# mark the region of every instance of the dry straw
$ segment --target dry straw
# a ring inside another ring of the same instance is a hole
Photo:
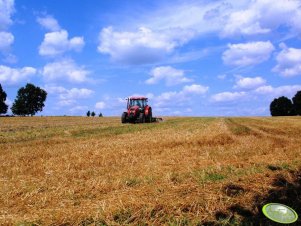
[[[230,206],[242,204],[254,212],[252,201],[255,195],[263,195],[271,188],[273,179],[278,174],[277,170],[271,170],[272,165],[289,177],[289,171],[300,167],[301,127],[301,118],[167,118],[164,123],[123,125],[118,118],[46,117],[0,118],[0,224],[20,224],[31,223],[39,225],[122,225],[128,224],[175,225],[195,224],[209,221],[218,222],[216,212],[227,212]]]

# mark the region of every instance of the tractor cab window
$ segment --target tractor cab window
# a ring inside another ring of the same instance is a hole
[[[141,100],[134,100],[134,105],[140,107],[141,108],[142,107],[141,104]]]
[[[142,108],[146,106],[146,100],[136,99],[133,100],[132,98],[129,102],[129,105],[132,106],[139,106],[137,107]]]

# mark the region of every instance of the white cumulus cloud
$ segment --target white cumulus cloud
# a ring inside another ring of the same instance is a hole
[[[229,13],[229,14],[225,19],[225,25],[223,26],[221,34],[228,37],[230,36],[247,35],[254,35],[270,33],[271,31],[275,30],[281,26],[287,27],[293,30],[300,28],[300,23],[296,23],[300,18],[300,1],[280,0],[275,1],[271,0],[255,0],[253,1],[244,1],[248,4],[245,4],[241,7]]]
[[[247,35],[262,34],[270,32],[270,28],[262,28],[261,24],[260,23],[260,18],[261,14],[258,12],[252,9],[248,9],[244,10],[238,11],[231,13],[223,30],[222,31],[222,36],[231,36],[238,35],[242,34]]]
[[[209,88],[210,87],[200,85],[198,84],[193,84],[191,85],[187,85],[183,87],[182,93],[185,94],[203,94],[207,92]]]
[[[275,49],[273,45],[270,41],[265,41],[267,42],[258,41],[260,42],[254,42],[235,44],[230,44],[228,45],[228,49],[224,52],[222,57],[224,64],[228,65],[239,66],[244,66],[255,65],[263,62],[269,59],[271,54],[274,50]]]
[[[270,85],[267,85],[259,87],[253,91],[256,94],[265,95],[269,95],[273,97],[284,96],[291,97],[296,94],[296,92],[301,90],[301,85],[287,85],[276,87],[274,87]]]
[[[152,70],[150,73],[151,76],[152,77],[147,80],[146,79],[146,84],[155,84],[162,80],[165,80],[167,86],[176,85],[182,83],[191,82],[192,80],[185,77],[185,72],[182,70],[176,69],[170,66],[160,66],[162,67],[157,67],[153,69]]]
[[[83,88],[74,88],[68,89],[62,86],[48,85],[47,84],[44,88],[47,92],[53,96],[56,96],[57,98],[56,104],[59,106],[68,106],[76,104],[78,101],[78,100],[90,98],[94,92],[94,91],[89,89]]]
[[[211,96],[211,101],[216,102],[229,102],[239,100],[245,97],[248,94],[245,92],[220,92],[222,93],[218,93]]]
[[[13,43],[14,41],[14,35],[10,32],[7,31],[8,27],[12,24],[12,20],[11,17],[15,10],[14,7],[14,0],[0,0],[0,54],[1,52],[5,54],[9,53],[7,51]]]
[[[77,51],[81,51],[85,43],[83,37],[76,37],[69,39],[68,36],[68,32],[65,30],[59,30],[61,31],[57,31],[46,33],[43,41],[39,48],[39,54],[43,56],[56,56],[62,54],[67,51],[73,50]]]
[[[127,64],[139,64],[156,63],[170,56],[180,47],[192,40],[207,35],[213,34],[218,35],[222,38],[240,38],[246,36],[264,35],[272,38],[274,34],[284,38],[288,34],[294,36],[300,35],[301,31],[301,26],[299,21],[301,20],[301,2],[297,0],[251,0],[235,1],[231,0],[219,1],[195,1],[182,1],[175,4],[161,4],[159,8],[151,11],[143,11],[138,14],[124,16],[125,19],[118,28],[111,26],[104,28],[100,31],[98,50],[101,53],[110,55],[111,59],[115,61]],[[260,58],[255,52],[255,59],[247,56],[239,62],[236,58],[234,65],[252,65],[264,61],[267,57]],[[281,32],[284,28],[286,32]]]
[[[265,84],[266,82],[266,80],[261,77],[257,76],[258,77],[238,77],[238,78],[234,87],[236,88],[247,89],[254,89]]]
[[[0,0],[0,30],[3,30],[7,29],[8,26],[12,24],[11,15],[13,14],[14,10],[14,0]]]
[[[5,104],[9,105],[7,106],[10,107],[13,103],[13,101],[8,98],[6,98]]]
[[[53,86],[47,85],[42,89],[44,89],[48,92],[46,93],[54,94],[58,94],[62,93],[67,92],[67,89],[61,86]]]
[[[98,50],[100,53],[109,54],[113,60],[121,63],[132,64],[136,64],[153,63],[158,61],[162,59],[170,53],[177,47],[182,45],[192,38],[194,34],[194,31],[178,28],[170,29],[162,31],[156,31],[149,28],[144,27],[140,27],[137,31],[115,31],[112,27],[108,27],[101,30],[99,37],[99,43]]]
[[[69,59],[63,59],[65,60],[56,61],[52,63],[49,63],[45,65],[41,72],[46,81],[57,80],[67,80],[71,82],[83,82],[88,80],[88,76],[90,72],[85,69],[84,67],[76,65],[76,64],[73,60]]]
[[[8,67],[9,66],[0,65],[0,82],[6,84],[18,84],[21,82],[28,80],[31,76],[36,74],[37,72],[37,70],[36,69],[32,67],[14,68]]]
[[[293,48],[289,48],[284,45],[283,43],[279,45],[282,49],[280,53],[279,52],[276,58],[277,64],[273,69],[273,71],[281,74],[282,76],[289,77],[300,75],[301,75],[301,49]]]
[[[101,110],[106,108],[106,103],[102,101],[99,102],[98,101],[95,105],[95,108]]]
[[[89,97],[95,92],[89,89],[84,88],[78,89],[80,88],[73,88],[69,90],[65,90],[62,94],[61,92],[60,97],[61,100],[78,99],[84,99]]]
[[[88,106],[77,105],[79,106],[72,107],[70,110],[71,113],[80,113],[84,112],[88,110]]]
[[[0,33],[0,51],[2,51],[6,50],[12,45],[14,41],[14,37],[12,33],[3,31],[1,32]]]
[[[48,15],[44,16],[46,17],[39,17],[37,18],[37,22],[43,27],[48,30],[52,31],[52,32],[61,30],[60,25],[59,25],[57,20],[52,16]]]
[[[169,107],[180,106],[187,102],[191,101],[191,98],[199,95],[204,95],[209,89],[209,87],[197,84],[193,84],[191,85],[187,85],[182,88],[182,90],[178,92],[174,91],[169,92],[165,92],[154,98],[154,102],[156,107]]]

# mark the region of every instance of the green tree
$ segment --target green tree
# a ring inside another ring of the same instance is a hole
[[[293,114],[293,105],[291,100],[286,97],[282,96],[283,97],[276,98],[271,102],[270,107],[270,112],[272,116],[288,116]]]
[[[18,92],[17,96],[13,104],[11,109],[13,113],[13,114],[18,115],[24,116],[29,115],[34,116],[38,111],[42,111],[44,106],[44,102],[46,101],[47,93],[47,92],[39,87],[37,87],[32,84],[28,83],[26,86],[19,89]]]
[[[293,100],[293,104],[295,112],[297,115],[301,115],[301,91],[298,91],[292,99]]]
[[[8,107],[5,102],[7,97],[7,95],[3,90],[1,84],[0,85],[0,114],[5,114],[7,112],[8,108]]]
[[[94,111],[91,113],[92,118],[93,117],[96,115]]]
[[[99,113],[99,117],[103,117],[103,114],[101,113]]]
[[[91,114],[89,110],[86,114],[88,118],[89,117],[90,117]]]

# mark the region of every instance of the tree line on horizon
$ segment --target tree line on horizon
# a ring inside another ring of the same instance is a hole
[[[47,92],[39,87],[36,86],[28,82],[25,87],[21,87],[18,91],[17,96],[11,108],[12,113],[15,115],[24,116],[29,116],[27,115],[34,116],[37,112],[42,111],[47,97]],[[295,95],[291,100],[284,96],[282,96],[273,100],[270,105],[270,112],[272,116],[292,116],[301,115],[301,91],[297,91]],[[6,92],[2,88],[0,83],[0,115],[7,113],[8,105],[5,103],[7,96]],[[94,117],[97,113],[89,111],[85,114],[89,117],[91,116]],[[103,117],[102,113],[99,113],[98,117]]]
[[[13,115],[24,116],[28,116],[28,115],[32,116],[36,114],[38,112],[42,111],[44,106],[45,106],[44,102],[46,101],[47,96],[47,92],[39,87],[34,85],[30,83],[27,83],[25,87],[21,87],[18,91],[17,96],[11,108]],[[6,114],[8,110],[8,106],[5,102],[7,97],[6,91],[5,93],[0,83],[0,115],[2,114]],[[97,113],[88,111],[86,116],[90,116],[94,117]],[[98,117],[103,117],[102,113],[99,113]]]
[[[91,113],[90,109],[86,114],[87,117],[91,117],[89,116],[94,117],[96,116],[96,114],[93,110]],[[98,116],[99,117],[103,117],[103,114],[100,112]]]
[[[298,91],[292,99],[292,100],[284,96],[282,96],[273,100],[270,105],[270,112],[272,116],[294,116],[301,115],[301,91]]]
[[[36,114],[37,112],[42,111],[47,97],[47,92],[39,87],[36,86],[30,83],[27,83],[25,87],[22,87],[18,90],[16,99],[15,99],[13,104],[11,108],[11,110],[14,115],[23,116],[28,116],[28,115],[32,116]],[[7,96],[7,95],[2,88],[1,83],[0,86],[0,114],[4,114],[7,113],[8,107],[9,106],[5,103]]]

